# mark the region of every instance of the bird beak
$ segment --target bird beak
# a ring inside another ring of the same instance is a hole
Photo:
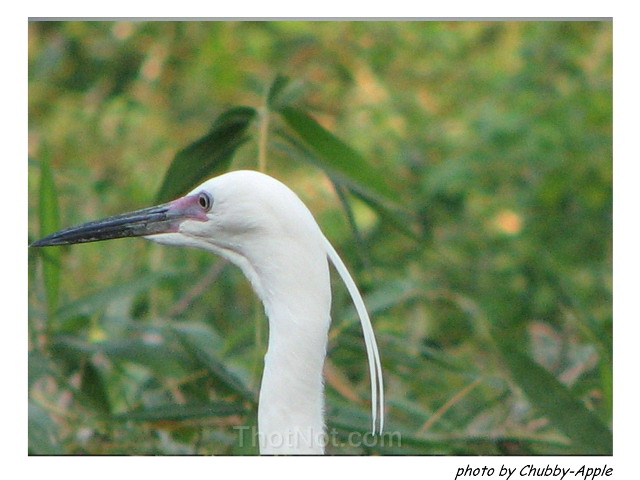
[[[99,241],[127,237],[147,236],[156,234],[178,232],[181,223],[186,220],[208,221],[208,217],[199,202],[198,195],[189,195],[168,203],[113,216],[67,228],[47,236],[31,244],[31,247],[55,246]]]

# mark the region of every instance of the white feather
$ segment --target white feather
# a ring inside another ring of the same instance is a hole
[[[381,434],[384,426],[384,394],[382,370],[377,344],[373,329],[366,307],[358,289],[348,270],[338,254],[330,242],[325,238],[325,245],[329,259],[335,267],[343,281],[351,297],[359,317],[362,327],[368,359],[370,373],[371,391],[372,425],[372,432],[376,434],[376,421],[379,417],[379,425],[378,432]]]

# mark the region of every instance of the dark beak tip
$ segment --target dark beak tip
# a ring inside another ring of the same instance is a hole
[[[56,244],[55,243],[51,243],[47,241],[46,237],[43,238],[35,241],[28,245],[28,248],[38,248],[50,246],[55,246]]]
[[[42,239],[40,239],[33,242],[28,245],[28,248],[35,248],[43,246],[45,246],[42,241]]]
[[[30,244],[29,244],[28,248],[39,248],[49,246],[55,246],[55,244],[46,242],[47,241],[42,241],[45,239],[41,239],[36,241],[35,241]]]

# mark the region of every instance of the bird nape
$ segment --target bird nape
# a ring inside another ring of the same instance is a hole
[[[307,207],[287,186],[267,175],[253,171],[235,171],[208,180],[183,197],[168,203],[74,226],[49,235],[33,243],[32,247],[54,246],[140,236],[162,244],[203,248],[226,258],[241,268],[263,303],[269,324],[269,337],[258,404],[258,437],[261,454],[323,454],[326,441],[322,371],[325,358],[330,320],[331,296],[328,259],[332,262],[350,293],[361,322],[369,362],[373,432],[383,430],[384,404],[382,370],[374,333],[366,308],[356,285],[338,254],[323,234]]]

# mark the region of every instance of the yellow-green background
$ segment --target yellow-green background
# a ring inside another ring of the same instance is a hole
[[[269,116],[265,171],[286,182],[306,202],[355,275],[371,311],[385,370],[388,430],[402,433],[403,445],[332,446],[329,453],[471,454],[608,453],[611,449],[612,384],[611,380],[612,30],[611,22],[281,22],[77,22],[30,22],[29,28],[29,241],[53,225],[57,208],[60,227],[151,205],[176,152],[205,134],[219,113],[239,104],[262,108],[268,87],[278,74],[288,76],[296,94],[295,105],[359,153],[391,192],[398,215],[390,220],[351,192],[341,202],[321,163],[303,159],[287,140],[297,136],[277,113]],[[144,454],[247,454],[257,450],[240,447],[234,426],[255,424],[255,403],[267,333],[262,309],[239,271],[204,252],[157,246],[136,238],[29,252],[29,452],[34,453]],[[367,431],[368,373],[359,327],[343,287],[336,281],[327,381],[327,422],[344,440],[349,431]],[[258,168],[259,116],[248,129],[249,140],[236,152],[230,168]]]

